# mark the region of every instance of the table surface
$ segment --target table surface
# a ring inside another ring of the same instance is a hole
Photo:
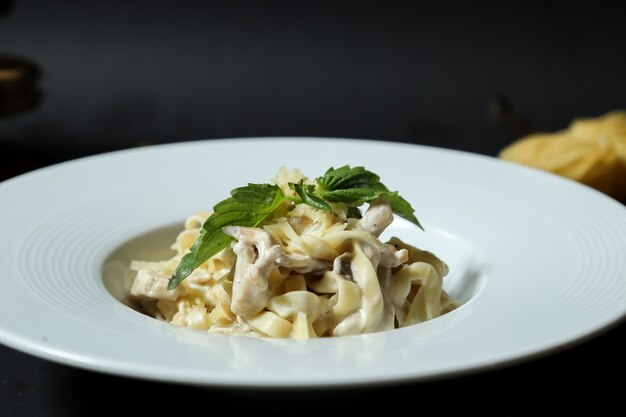
[[[230,390],[181,386],[116,377],[72,368],[42,360],[0,345],[0,416],[60,416],[114,415],[126,406],[139,409],[146,415],[162,411],[165,404],[186,404],[193,409],[203,404],[207,410],[217,410],[225,406],[228,410],[255,410],[278,411],[306,409],[311,412],[335,410],[340,411],[365,412],[380,404],[414,407],[417,413],[421,404],[438,403],[443,414],[476,412],[489,415],[532,415],[539,412],[572,412],[588,409],[598,412],[623,409],[623,376],[626,370],[623,347],[626,325],[622,324],[612,330],[584,343],[555,354],[528,362],[491,371],[438,381],[384,387],[326,391],[280,391]],[[148,399],[140,404],[131,402],[139,398]]]

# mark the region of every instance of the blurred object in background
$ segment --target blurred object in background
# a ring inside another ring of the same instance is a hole
[[[498,95],[489,102],[489,115],[491,122],[498,131],[510,141],[520,138],[536,131],[536,127],[533,121],[516,111],[508,98],[502,95]]]
[[[41,71],[37,64],[28,59],[17,56],[3,54],[0,50],[0,124],[9,117],[32,110],[38,106],[42,97],[39,82]],[[0,181],[47,164],[46,160],[40,153],[9,138],[0,138]],[[12,9],[12,1],[0,0],[0,17],[8,14]]]
[[[37,65],[23,58],[12,56],[0,55],[0,125],[10,117],[30,111],[39,105],[42,95],[38,85],[40,71]],[[29,146],[24,145],[13,139],[5,137],[0,137],[0,181],[43,166],[49,163],[40,153]]]
[[[614,111],[596,118],[583,118],[574,120],[567,129],[553,133],[541,133],[527,136],[503,149],[499,156],[503,159],[545,170],[581,182],[626,203],[626,111]]]
[[[21,57],[5,55],[0,52],[0,118],[4,118],[10,115],[30,110],[34,108],[39,104],[42,95],[38,83],[41,72],[37,65],[30,61]]]

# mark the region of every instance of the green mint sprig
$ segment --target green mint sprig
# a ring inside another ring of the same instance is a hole
[[[380,182],[379,176],[367,170],[363,167],[351,167],[347,165],[336,169],[332,168],[328,169],[324,175],[315,179],[319,187],[315,191],[320,197],[329,202],[341,202],[353,207],[357,207],[366,202],[369,202],[382,197],[388,202],[393,212],[418,226],[423,230],[423,228],[414,214],[414,210],[408,201],[399,195],[397,191],[391,192],[385,185]]]

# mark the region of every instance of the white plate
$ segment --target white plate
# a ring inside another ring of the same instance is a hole
[[[86,158],[35,171],[0,184],[0,341],[8,346],[61,363],[114,374],[166,381],[205,385],[281,387],[347,385],[423,379],[500,365],[540,354],[585,338],[619,321],[626,313],[626,209],[620,204],[588,188],[548,174],[485,157],[460,152],[402,144],[336,139],[254,139],[204,141],[129,150]],[[281,165],[300,168],[311,177],[321,175],[329,165],[362,165],[381,175],[383,182],[412,202],[427,232],[421,232],[405,221],[396,221],[388,232],[435,253],[449,263],[451,271],[444,287],[466,303],[458,310],[429,322],[399,330],[359,336],[302,341],[258,339],[208,334],[169,325],[140,314],[118,301],[129,281],[128,259],[161,256],[187,214],[210,208],[233,188],[249,182],[266,182]]]

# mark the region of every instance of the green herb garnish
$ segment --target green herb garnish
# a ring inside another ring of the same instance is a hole
[[[294,189],[303,202],[312,207],[322,211],[331,211],[331,206],[325,201],[314,194],[315,186],[311,184],[303,184],[302,179],[299,184],[291,183],[289,184],[292,189]]]
[[[346,203],[353,206],[357,206],[381,197],[387,200],[393,212],[418,226],[423,230],[418,220],[414,214],[414,210],[409,203],[396,192],[390,192],[386,186],[380,182],[379,176],[369,171],[362,167],[356,167],[352,168],[347,165],[337,169],[331,167],[323,176],[316,179],[318,186],[317,193],[328,202],[339,202]]]
[[[198,267],[203,263],[226,247],[232,242],[233,238],[223,233],[222,227],[232,225],[251,227],[256,227],[260,225],[290,199],[284,195],[279,186],[267,184],[248,184],[247,186],[234,189],[231,193],[231,197],[215,205],[213,214],[209,217],[203,225],[200,235],[187,254],[182,259],[175,272],[168,282],[168,289],[174,289]]]
[[[332,203],[344,203],[349,217],[360,217],[358,206],[383,197],[389,204],[394,213],[410,221],[423,229],[414,214],[414,210],[409,203],[396,192],[392,192],[380,182],[379,176],[361,167],[351,167],[346,165],[337,169],[331,168],[321,177],[316,178],[317,185],[291,182],[290,186],[296,193],[298,198],[286,196],[277,185],[265,184],[249,184],[231,191],[231,196],[214,206],[214,212],[205,222],[198,238],[186,255],[182,259],[168,284],[168,289],[174,289],[198,267],[210,258],[228,246],[234,239],[221,231],[224,226],[258,227],[278,213],[288,209],[288,202],[301,202],[321,211],[332,211]]]

